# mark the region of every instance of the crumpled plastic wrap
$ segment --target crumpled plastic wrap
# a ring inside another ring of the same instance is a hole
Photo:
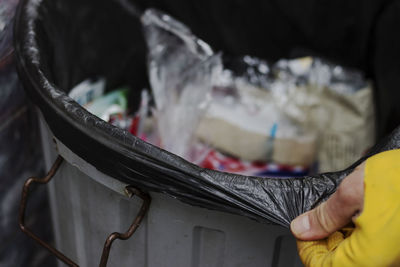
[[[273,223],[288,227],[291,220],[300,214],[314,207],[329,197],[335,190],[344,177],[352,171],[365,158],[343,171],[289,179],[264,178],[235,175],[204,169],[190,163],[176,155],[149,144],[130,134],[99,119],[85,110],[77,103],[67,96],[66,90],[92,74],[106,77],[106,81],[126,83],[137,81],[143,77],[132,72],[133,68],[139,72],[146,69],[146,62],[143,56],[146,52],[139,18],[132,16],[115,1],[97,1],[95,6],[90,0],[63,1],[59,0],[47,1],[27,0],[21,5],[16,29],[18,68],[26,90],[41,110],[54,135],[75,153],[104,173],[145,190],[163,193],[189,204],[216,210],[233,213],[267,223]],[[389,137],[370,150],[367,156],[383,151],[400,147],[400,128],[397,128]],[[222,23],[225,13],[229,14],[224,4],[224,12],[219,15]],[[107,10],[109,19],[105,20],[103,10]],[[131,86],[140,91],[146,83],[144,79],[141,88]],[[79,45],[63,45],[72,42]],[[121,65],[121,58],[127,63]],[[243,40],[242,45],[250,40]],[[82,53],[90,50],[90,54]],[[114,55],[108,56],[112,50]]]
[[[166,14],[149,8],[141,17],[149,51],[148,56],[149,74],[150,82],[156,106],[155,116],[157,120],[158,132],[162,142],[162,147],[171,152],[185,158],[190,158],[190,148],[192,144],[194,133],[199,121],[207,106],[207,98],[213,87],[215,78],[222,69],[222,60],[220,55],[214,53],[209,45],[195,37],[187,27]]]

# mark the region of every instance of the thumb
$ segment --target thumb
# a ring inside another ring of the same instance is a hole
[[[361,212],[363,206],[364,190],[364,171],[365,165],[364,163],[359,166],[348,176],[344,179],[336,191],[328,200],[317,207],[301,215],[292,221],[291,226],[291,230],[296,238],[303,240],[315,240],[324,238],[348,224],[354,216]]]

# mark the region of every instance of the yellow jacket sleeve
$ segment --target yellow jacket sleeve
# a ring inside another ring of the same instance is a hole
[[[362,213],[355,221],[355,226],[354,230],[344,229],[333,234],[324,240],[314,241],[297,241],[298,249],[300,257],[304,264],[311,267],[320,266],[336,266],[340,267],[347,266],[400,266],[400,150],[393,150],[378,154],[368,159],[365,167],[364,184],[364,205]]]

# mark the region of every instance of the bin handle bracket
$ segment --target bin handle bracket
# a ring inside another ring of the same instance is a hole
[[[30,230],[25,224],[25,217],[29,188],[34,183],[43,184],[47,184],[54,176],[56,174],[64,159],[59,155],[50,170],[45,177],[41,178],[32,177],[27,180],[24,184],[22,192],[22,196],[19,209],[19,226],[21,230],[60,260],[69,266],[78,267],[80,266],[55,248],[44,241]],[[116,239],[127,240],[135,233],[150,207],[151,199],[150,195],[132,186],[127,186],[125,190],[131,198],[135,195],[142,199],[143,202],[138,214],[129,228],[127,232],[123,233],[114,232],[108,236],[105,242],[99,266],[103,267],[107,266],[108,259],[112,244]]]
[[[103,267],[107,266],[108,259],[110,250],[113,242],[117,239],[126,240],[130,238],[133,235],[140,225],[143,219],[147,213],[149,209],[151,201],[151,198],[149,194],[143,192],[136,188],[132,186],[127,186],[126,191],[130,193],[130,197],[133,197],[135,195],[142,199],[143,201],[142,205],[136,217],[133,222],[129,228],[126,233],[121,233],[115,232],[109,235],[105,242],[99,266]]]

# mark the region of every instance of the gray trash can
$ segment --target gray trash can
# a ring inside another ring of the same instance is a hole
[[[152,199],[150,207],[138,229],[131,238],[125,241],[117,240],[111,249],[108,266],[147,266],[151,267],[190,266],[196,267],[225,266],[272,266],[281,267],[302,265],[297,254],[296,243],[289,230],[277,225],[267,225],[239,216],[192,206],[160,193],[150,193]],[[99,171],[68,148],[59,139],[54,139],[44,120],[41,120],[42,141],[44,145],[46,167],[50,169],[59,154],[65,159],[49,185],[49,192],[55,238],[55,247],[81,266],[95,266],[99,264],[106,237],[113,232],[126,232],[136,217],[143,201],[135,196],[129,197],[125,189],[127,185]]]

